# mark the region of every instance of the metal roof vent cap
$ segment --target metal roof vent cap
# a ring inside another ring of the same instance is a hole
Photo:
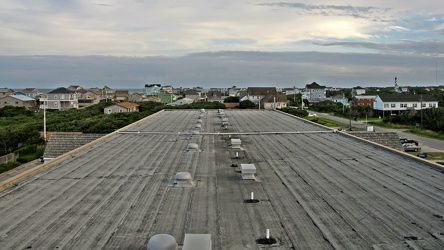
[[[199,148],[198,144],[196,143],[189,143],[187,146],[187,150],[198,150]]]
[[[200,109],[200,111],[201,113],[205,113],[205,109],[201,108],[203,109]]]
[[[198,135],[201,133],[199,131],[195,130],[191,131],[191,134],[194,135]]]
[[[202,125],[198,123],[197,125],[196,123],[194,127],[197,128],[201,128],[202,126]]]
[[[174,237],[170,235],[166,234],[159,234],[152,236],[148,242],[147,246],[147,250],[177,250],[177,243]]]
[[[203,122],[200,118],[199,120],[198,118],[197,123],[202,124]]]
[[[177,172],[175,176],[174,183],[172,184],[176,187],[182,188],[186,188],[195,187],[195,183],[192,178],[191,174],[188,172]]]

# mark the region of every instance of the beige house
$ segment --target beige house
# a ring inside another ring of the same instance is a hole
[[[78,93],[76,92],[63,87],[61,87],[49,92],[46,94],[41,96],[40,101],[41,109],[43,109],[45,104],[46,108],[47,109],[58,110],[63,111],[61,110],[77,109],[78,107]]]
[[[29,110],[32,110],[36,108],[36,103],[35,99],[32,98],[27,96],[21,95],[8,95],[10,96],[1,97],[0,100],[0,108],[2,108],[6,106],[23,107],[24,107]]]
[[[261,101],[261,106],[265,109],[271,110],[278,109],[287,108],[287,98],[285,94],[281,93],[276,93],[275,95],[271,95],[271,94],[265,96]]]
[[[82,89],[77,91],[78,93],[78,103],[79,107],[85,107],[100,103],[100,95],[98,95],[92,91]]]
[[[115,99],[118,101],[128,101],[129,97],[129,91],[127,90],[116,90],[114,94],[115,95]]]
[[[8,88],[0,88],[0,98],[3,97],[11,95],[15,92],[14,91]]]
[[[104,108],[104,113],[107,114],[117,113],[128,112],[139,112],[139,105],[134,103],[126,102],[120,102],[108,107]]]

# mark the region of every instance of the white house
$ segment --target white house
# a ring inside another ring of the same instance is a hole
[[[378,96],[374,99],[373,108],[374,110],[378,110],[383,111],[383,115],[387,112],[392,113],[400,113],[407,110],[419,110],[429,108],[438,108],[438,99],[428,94],[417,94],[415,95],[402,95]]]
[[[69,90],[69,89],[62,87],[49,92],[46,94],[41,96],[40,101],[40,108],[43,109],[43,105],[45,105],[47,109],[60,110],[77,109],[78,107],[78,96],[77,92]]]
[[[121,102],[104,108],[104,113],[107,114],[117,113],[130,112],[139,112],[139,107],[140,105],[134,103],[128,102]]]
[[[315,82],[314,82],[310,84],[307,84],[303,93],[302,92],[302,97],[303,99],[307,99],[310,102],[317,102],[322,101],[326,99],[326,88],[325,86],[321,86]]]

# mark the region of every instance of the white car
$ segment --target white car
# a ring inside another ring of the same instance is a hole
[[[421,148],[413,143],[406,143],[402,144],[402,146],[404,150],[404,151],[408,152],[406,151],[412,151],[416,152],[420,150]]]
[[[314,113],[309,113],[308,115],[309,117],[312,116],[318,116]]]

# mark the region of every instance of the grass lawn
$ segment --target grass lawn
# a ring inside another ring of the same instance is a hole
[[[322,125],[328,127],[333,127],[331,128],[338,127],[347,127],[348,125],[343,123],[337,122],[326,118],[315,116],[311,116],[309,117],[305,117],[306,120],[310,120],[311,121]]]
[[[444,140],[444,133],[442,132],[439,133],[434,131],[417,129],[416,127],[412,126],[403,125],[399,125],[391,123],[387,123],[372,121],[368,123],[377,126],[386,128],[401,129],[405,129],[405,132],[421,136],[435,139]]]

